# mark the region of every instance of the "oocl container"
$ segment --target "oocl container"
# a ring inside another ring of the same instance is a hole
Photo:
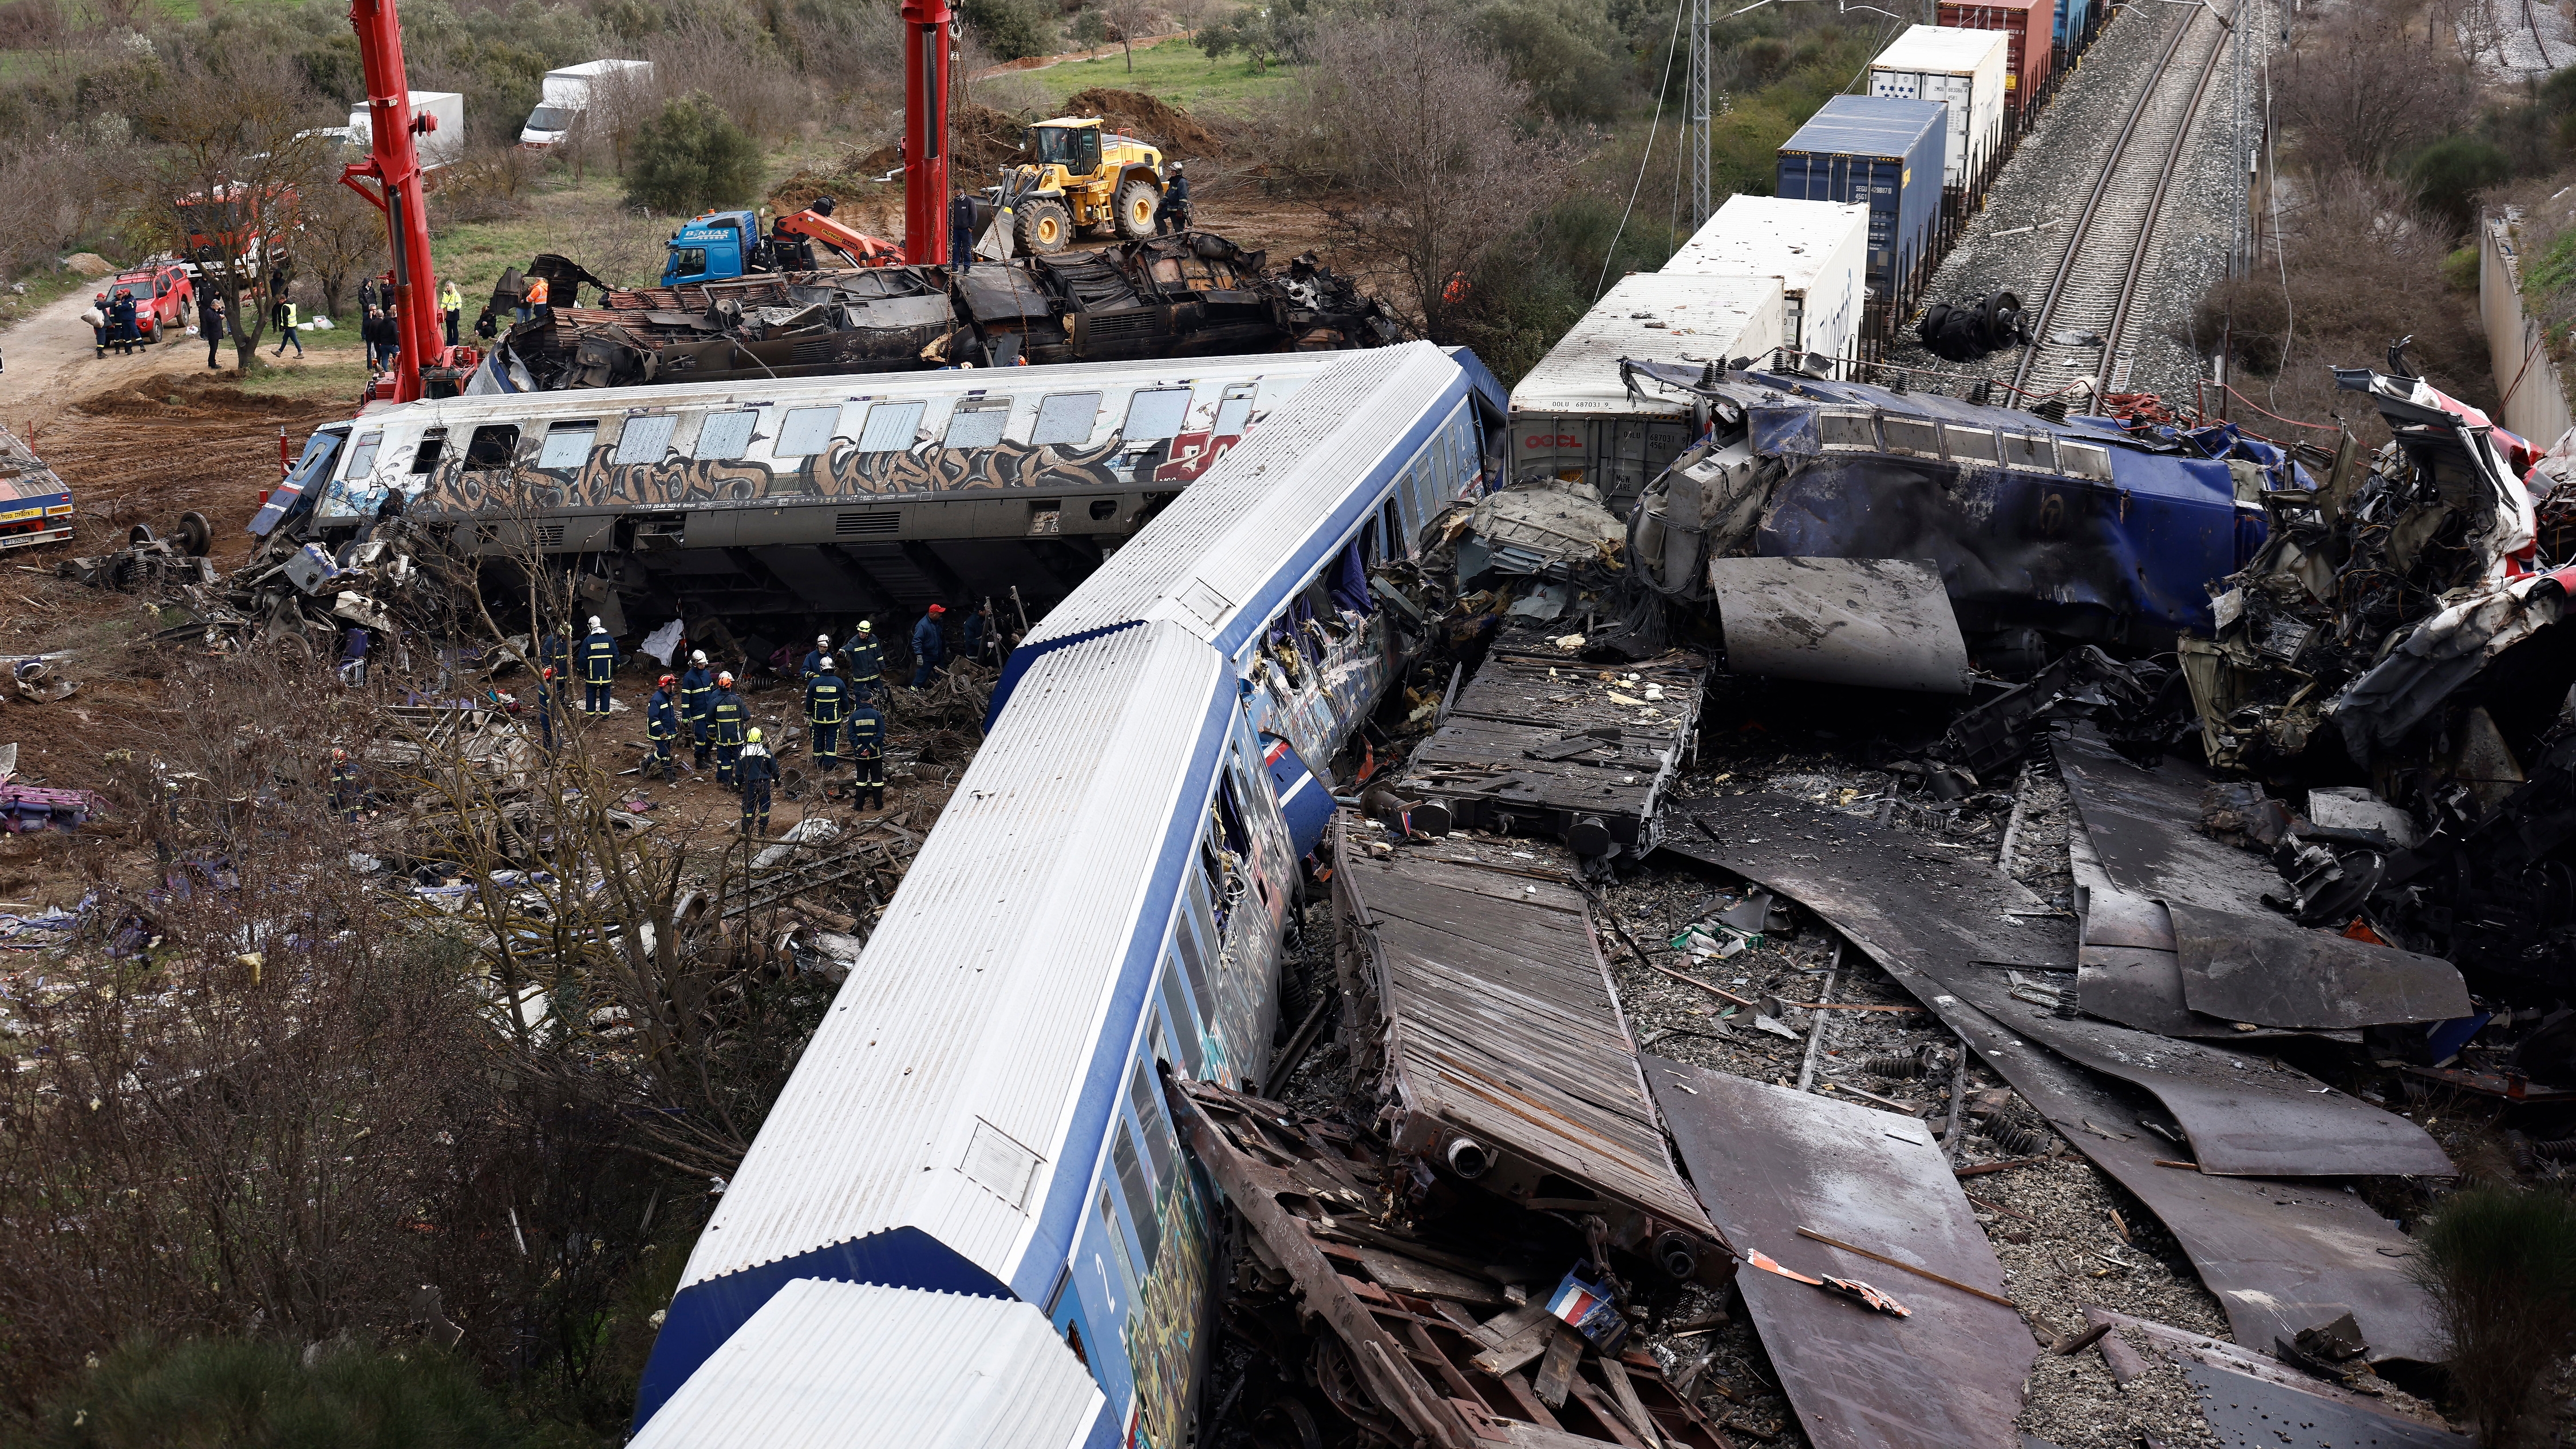
[[[1942,103],[1837,94],[1780,149],[1775,191],[1781,198],[1865,204],[1868,208],[1868,285],[1887,298],[1897,297],[1930,252],[1940,216],[1946,108]]]
[[[1943,102],[1950,107],[1943,176],[1945,186],[1966,187],[1975,182],[2003,142],[2007,43],[2001,32],[1914,25],[1870,65],[1870,95],[1896,99]]]
[[[1869,247],[1869,210],[1866,204],[1800,200],[1737,194],[1664,265],[1663,274],[1772,277],[1783,287],[1783,342],[1789,347],[1834,359],[1838,368],[1856,356],[1855,340],[1861,330]]]
[[[2017,109],[2027,106],[2029,97],[2051,76],[2055,0],[1976,0],[1976,4],[1955,0],[1942,0],[1937,12],[1941,27],[1999,31],[2006,36],[2007,48],[2005,84],[2009,103]]]

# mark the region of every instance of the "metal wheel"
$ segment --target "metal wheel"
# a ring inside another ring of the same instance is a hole
[[[1072,238],[1073,225],[1070,213],[1062,202],[1050,198],[1025,202],[1018,208],[1018,230],[1021,246],[1030,253],[1051,254],[1063,250]]]
[[[191,511],[183,514],[173,535],[174,539],[187,554],[193,557],[205,557],[211,550],[211,525],[201,513]]]
[[[1119,233],[1129,240],[1139,240],[1153,236],[1156,229],[1155,215],[1161,201],[1161,190],[1152,182],[1140,176],[1131,179],[1119,188],[1115,208],[1116,226]]]

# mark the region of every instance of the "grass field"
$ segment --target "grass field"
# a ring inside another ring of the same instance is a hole
[[[239,379],[237,384],[243,391],[259,395],[288,398],[354,398],[369,379],[363,360],[294,366],[262,367]]]
[[[1119,55],[1067,62],[978,83],[1006,96],[1016,91],[1030,90],[1052,104],[1093,86],[1140,91],[1192,112],[1242,112],[1256,99],[1293,93],[1297,83],[1289,71],[1279,66],[1257,76],[1239,53],[1214,61],[1186,40],[1172,39],[1135,53],[1133,73]]]

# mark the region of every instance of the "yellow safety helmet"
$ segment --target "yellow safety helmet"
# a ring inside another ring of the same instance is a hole
[[[762,739],[762,731],[757,727],[753,727],[747,733],[747,741],[751,743],[759,743]]]

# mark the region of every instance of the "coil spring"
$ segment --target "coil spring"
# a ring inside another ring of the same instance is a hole
[[[1927,1043],[1911,1052],[1873,1054],[1860,1058],[1857,1064],[1861,1070],[1878,1077],[1892,1079],[1909,1079],[1925,1076],[1943,1059],[1935,1045]]]
[[[2528,1143],[2528,1151],[2536,1157],[2556,1161],[2576,1160],[2576,1138],[2534,1141]]]
[[[2039,1156],[2046,1151],[2049,1139],[2047,1131],[2028,1120],[1999,1116],[1984,1123],[1981,1129],[1986,1137],[2010,1156]]]

